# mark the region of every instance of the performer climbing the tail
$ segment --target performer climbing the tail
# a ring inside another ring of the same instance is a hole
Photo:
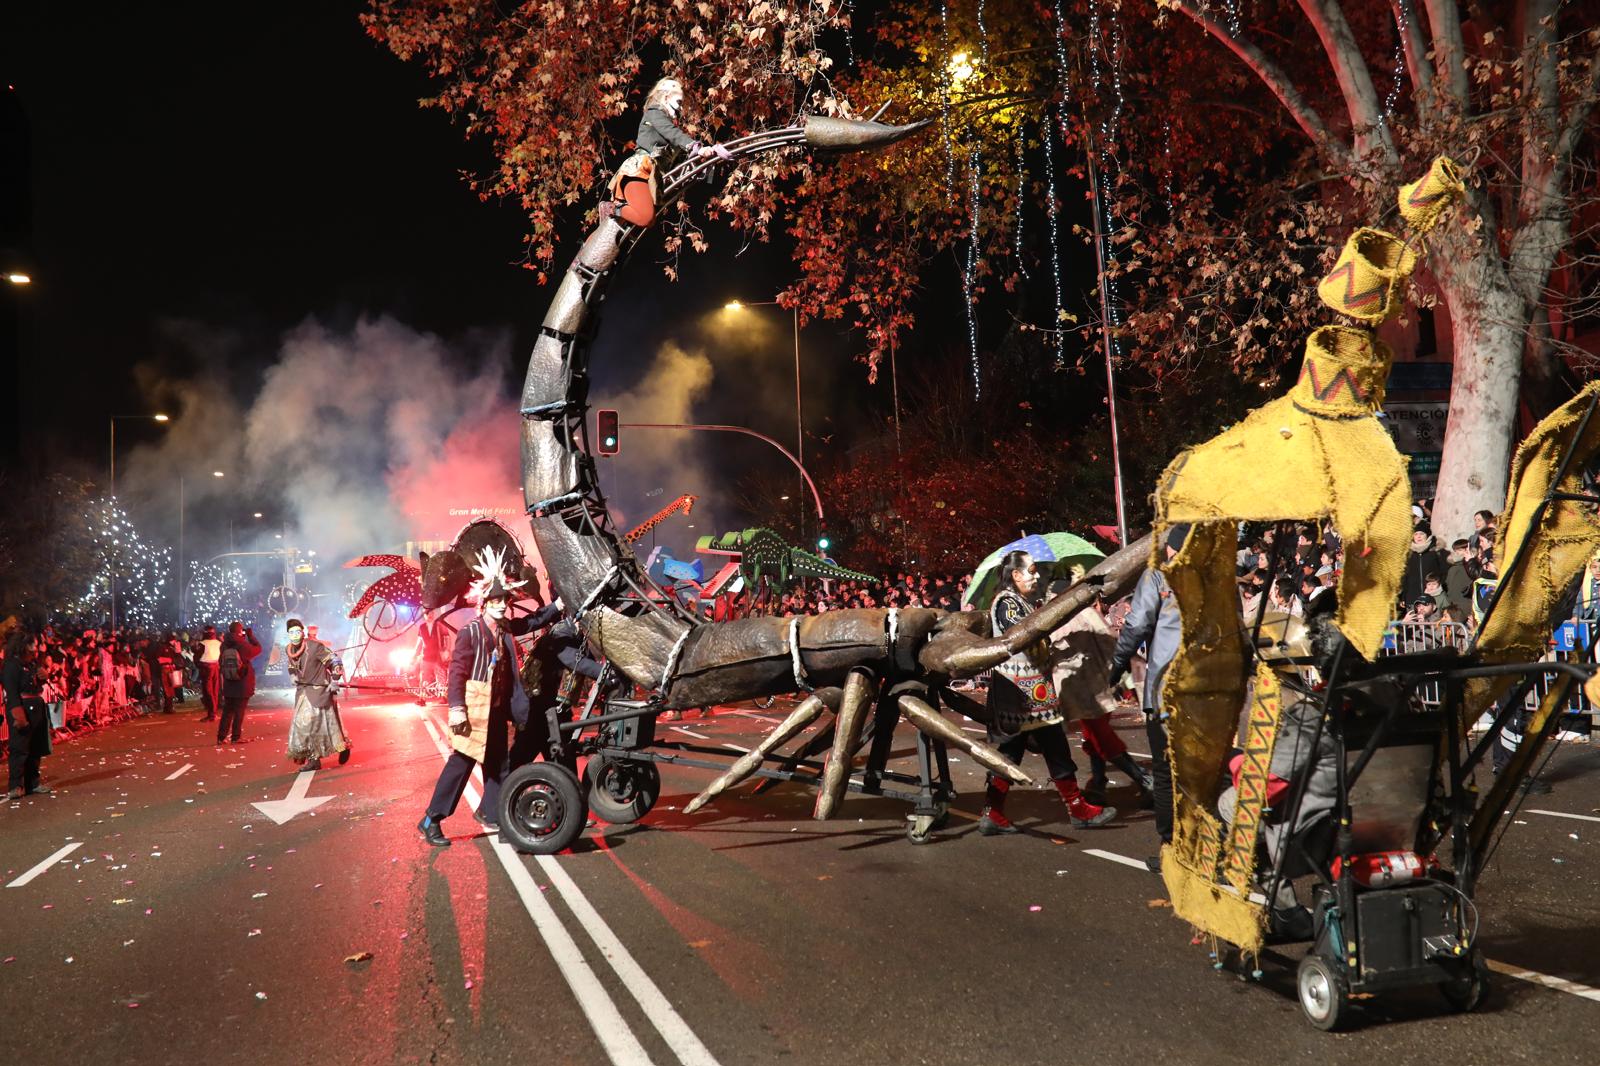
[[[336,698],[336,684],[343,679],[342,663],[329,646],[306,635],[306,627],[299,618],[289,618],[287,625],[288,641],[286,651],[289,675],[295,686],[294,712],[288,744],[288,757],[308,770],[320,769],[322,756],[337,754],[341,766],[350,760],[351,745],[343,729]]]
[[[511,580],[506,574],[504,549],[484,548],[473,567],[479,575],[468,595],[479,603],[479,616],[466,624],[456,635],[450,662],[448,685],[448,719],[454,750],[440,773],[432,798],[418,828],[425,841],[438,848],[451,844],[439,824],[455,811],[475,763],[483,766],[484,788],[476,820],[491,833],[498,830],[497,816],[501,783],[509,762],[508,725],[514,722],[519,731],[529,724],[529,699],[519,672],[514,638],[546,626],[561,615],[560,601],[517,619],[508,614],[514,591],[528,582]]]
[[[658,194],[658,174],[671,170],[688,157],[714,157],[723,161],[731,160],[732,154],[723,145],[701,145],[677,125],[683,109],[684,93],[681,83],[673,78],[661,78],[645,98],[644,111],[635,140],[636,149],[621,165],[610,183],[612,201],[601,208],[612,210],[624,221],[641,228],[650,226],[654,221]]]

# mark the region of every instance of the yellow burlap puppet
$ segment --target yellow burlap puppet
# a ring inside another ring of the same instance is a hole
[[[1168,527],[1188,522],[1192,532],[1170,563],[1158,558],[1180,606],[1183,641],[1166,677],[1162,708],[1168,715],[1175,804],[1174,839],[1163,851],[1163,872],[1176,914],[1201,930],[1254,954],[1262,945],[1268,909],[1246,890],[1266,789],[1241,785],[1234,824],[1229,828],[1215,812],[1252,670],[1252,655],[1245,645],[1235,573],[1239,522],[1327,521],[1343,540],[1345,561],[1335,622],[1358,654],[1376,658],[1397,597],[1412,526],[1406,463],[1377,417],[1393,355],[1368,329],[1326,325],[1308,337],[1300,376],[1289,394],[1258,408],[1219,436],[1178,456],[1168,467],[1154,493],[1156,544],[1163,544]],[[1324,302],[1343,315],[1372,324],[1391,316],[1417,258],[1410,245],[1383,231],[1362,229],[1351,236],[1333,272],[1318,287]],[[1269,670],[1258,677],[1249,738],[1262,765],[1269,756],[1281,703]],[[1435,178],[1420,197],[1416,215],[1432,226],[1460,189]],[[1454,168],[1435,162],[1428,174],[1454,177]]]

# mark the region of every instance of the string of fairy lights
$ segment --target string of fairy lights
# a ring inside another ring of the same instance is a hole
[[[1383,121],[1386,128],[1390,124],[1402,90],[1404,74],[1404,62],[1403,41],[1407,25],[1410,21],[1409,0],[1399,0],[1395,8],[1396,30],[1393,59],[1393,73],[1391,85],[1384,102]]]
[[[976,317],[974,307],[976,296],[978,252],[979,243],[980,179],[982,157],[980,148],[975,144],[970,150],[968,160],[968,174],[969,178],[968,203],[970,225],[967,252],[962,279],[967,315],[968,334],[974,393],[974,398],[981,398],[982,392],[981,370]]]

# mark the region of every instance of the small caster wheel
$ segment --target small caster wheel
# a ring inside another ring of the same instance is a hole
[[[1487,998],[1490,990],[1489,973],[1480,956],[1475,951],[1470,959],[1462,963],[1457,974],[1439,986],[1442,995],[1452,1009],[1462,1013],[1472,1012],[1482,1005]]]
[[[1334,1031],[1344,1020],[1349,1008],[1348,987],[1343,974],[1336,966],[1318,955],[1310,954],[1302,959],[1298,968],[1296,985],[1300,1006],[1308,1021],[1316,1028],[1323,1031]]]
[[[931,814],[914,814],[908,817],[907,838],[914,845],[924,844],[928,842],[931,831],[935,828],[936,816]]]
[[[659,798],[661,785],[659,769],[654,762],[622,760],[601,756],[590,758],[584,769],[583,781],[590,811],[604,821],[614,824],[632,824],[649,812]]]
[[[518,768],[507,778],[502,787],[499,823],[503,838],[519,851],[534,854],[554,854],[570,846],[582,831],[587,817],[583,795],[576,775],[564,765],[538,762]]]

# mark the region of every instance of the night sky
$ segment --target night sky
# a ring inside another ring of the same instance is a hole
[[[362,33],[355,0],[300,0],[242,17],[243,9],[200,3],[110,6],[89,16],[69,5],[13,5],[3,43],[7,83],[6,170],[15,175],[18,143],[25,138],[31,211],[13,212],[2,247],[18,249],[36,282],[15,298],[22,363],[19,424],[30,445],[98,462],[107,414],[140,409],[131,368],[142,363],[168,376],[192,373],[195,355],[173,339],[175,321],[226,331],[235,341],[228,374],[246,397],[286,331],[309,316],[333,325],[384,312],[416,329],[453,337],[470,330],[509,330],[514,338],[505,372],[512,388],[550,292],[519,266],[524,219],[514,207],[481,203],[459,176],[490,165],[485,146],[468,143],[444,114],[415,104],[429,88],[419,66],[402,63]],[[657,332],[731,298],[768,299],[792,274],[782,253],[757,245],[733,260],[739,239],[726,233],[710,257],[686,257],[683,282],[668,286],[648,263],[635,264],[628,281]],[[830,323],[806,329],[808,404],[820,412],[865,388],[864,371],[847,360],[861,345]],[[156,427],[123,426],[131,441]]]

